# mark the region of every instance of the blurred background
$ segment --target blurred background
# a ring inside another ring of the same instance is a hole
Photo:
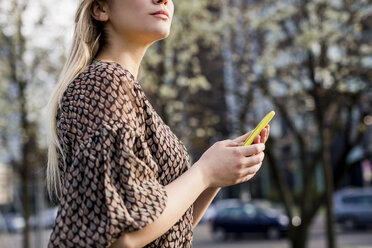
[[[194,163],[215,141],[234,138],[252,129],[267,112],[275,110],[277,114],[271,123],[271,132],[264,163],[259,173],[250,182],[222,189],[195,231],[194,247],[329,247],[372,247],[372,18],[372,3],[368,0],[175,0],[176,9],[170,37],[151,46],[142,64],[139,80],[152,104],[162,118],[185,144]],[[57,79],[69,49],[72,35],[74,14],[78,1],[11,0],[0,2],[0,247],[46,247],[57,208],[48,198],[45,183],[46,160],[47,156],[44,107]]]

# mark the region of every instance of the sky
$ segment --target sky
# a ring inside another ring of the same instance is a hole
[[[58,57],[62,54],[67,55],[69,46],[71,44],[74,26],[74,16],[79,0],[66,0],[62,1],[50,0],[35,0],[31,1],[25,0],[17,0],[19,4],[24,1],[28,1],[27,9],[23,16],[23,21],[24,27],[22,31],[27,38],[27,46],[37,48],[46,48],[51,49],[50,57]],[[11,1],[0,1],[0,23],[5,24],[2,28],[4,32],[10,34],[14,32],[13,19],[16,15],[11,10]],[[29,104],[38,108],[42,107],[46,104],[47,98],[45,94],[45,90],[36,90],[31,88],[33,97],[30,100]],[[15,149],[11,149],[14,154],[18,154],[19,137],[15,135],[9,140],[10,146]],[[0,149],[0,162],[7,162],[9,158]],[[34,25],[40,17],[43,12],[45,16],[43,25]],[[34,55],[26,49],[26,54],[25,59],[31,62]],[[45,81],[50,81],[49,87],[41,82],[44,88],[49,88],[53,86],[55,82],[54,78]],[[58,43],[54,43],[56,38],[63,38],[62,46]],[[36,118],[40,119],[39,112],[35,112],[36,116],[31,116],[31,119]]]
[[[74,18],[74,13],[79,1],[75,0],[54,1],[42,0],[31,1],[27,12],[25,16],[26,21],[25,22],[26,26],[25,31],[26,34],[30,35],[33,41],[42,45],[50,45],[49,43],[54,37],[59,36],[63,33],[63,37],[67,40],[65,41],[70,43],[73,32]],[[39,29],[35,29],[35,26],[32,24],[38,19],[42,12],[43,7],[47,10],[46,18],[43,27]]]

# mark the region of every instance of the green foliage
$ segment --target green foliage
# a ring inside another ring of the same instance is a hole
[[[36,126],[41,127],[45,125],[45,119],[43,113],[43,109],[47,101],[47,97],[55,83],[59,71],[62,65],[66,48],[65,40],[61,33],[54,33],[50,32],[50,28],[60,28],[59,26],[51,22],[51,14],[42,3],[34,3],[31,5],[26,2],[17,0],[11,1],[3,1],[0,5],[0,95],[0,108],[1,112],[0,119],[0,131],[2,139],[0,145],[3,152],[0,156],[2,161],[16,160],[22,158],[19,148],[26,137],[18,135],[25,132],[20,122],[21,116],[25,114],[28,122],[36,124]],[[46,147],[46,142],[44,129],[40,128],[39,134],[37,138],[40,147]],[[25,108],[25,113],[20,113],[23,105]],[[25,99],[21,102],[20,97]]]
[[[198,92],[210,90],[213,83],[208,80],[202,70],[200,55],[205,49],[208,50],[209,59],[212,60],[220,50],[218,14],[208,10],[213,7],[215,1],[199,0],[192,0],[190,1],[175,1],[175,13],[170,34],[168,38],[162,41],[155,43],[147,52],[142,64],[145,77],[140,79],[142,85],[160,114],[175,131],[187,142],[186,137],[189,135],[198,135],[190,129],[190,123],[186,116],[188,112],[192,117],[192,99],[197,96]],[[200,125],[204,122],[202,118],[198,124],[199,128],[198,134],[208,133],[208,126]]]

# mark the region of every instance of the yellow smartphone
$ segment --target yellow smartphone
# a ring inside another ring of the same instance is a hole
[[[252,144],[254,140],[255,137],[261,133],[261,132],[271,120],[274,117],[275,113],[274,111],[271,111],[263,118],[250,135],[245,141],[242,145],[243,146],[247,146]]]

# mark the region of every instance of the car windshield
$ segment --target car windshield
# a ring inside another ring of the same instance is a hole
[[[257,214],[257,208],[252,205],[248,204],[250,205],[245,205],[243,209],[243,210],[246,215],[246,216],[254,218],[252,217],[255,217]]]
[[[244,217],[254,218],[257,214],[257,208],[252,205],[246,204],[248,205],[244,205],[235,207],[229,207],[221,210],[218,214],[220,217],[225,218],[225,217],[232,218],[236,219]]]
[[[353,205],[357,205],[372,206],[372,195],[356,195],[352,196],[345,196],[342,201],[344,204]]]

